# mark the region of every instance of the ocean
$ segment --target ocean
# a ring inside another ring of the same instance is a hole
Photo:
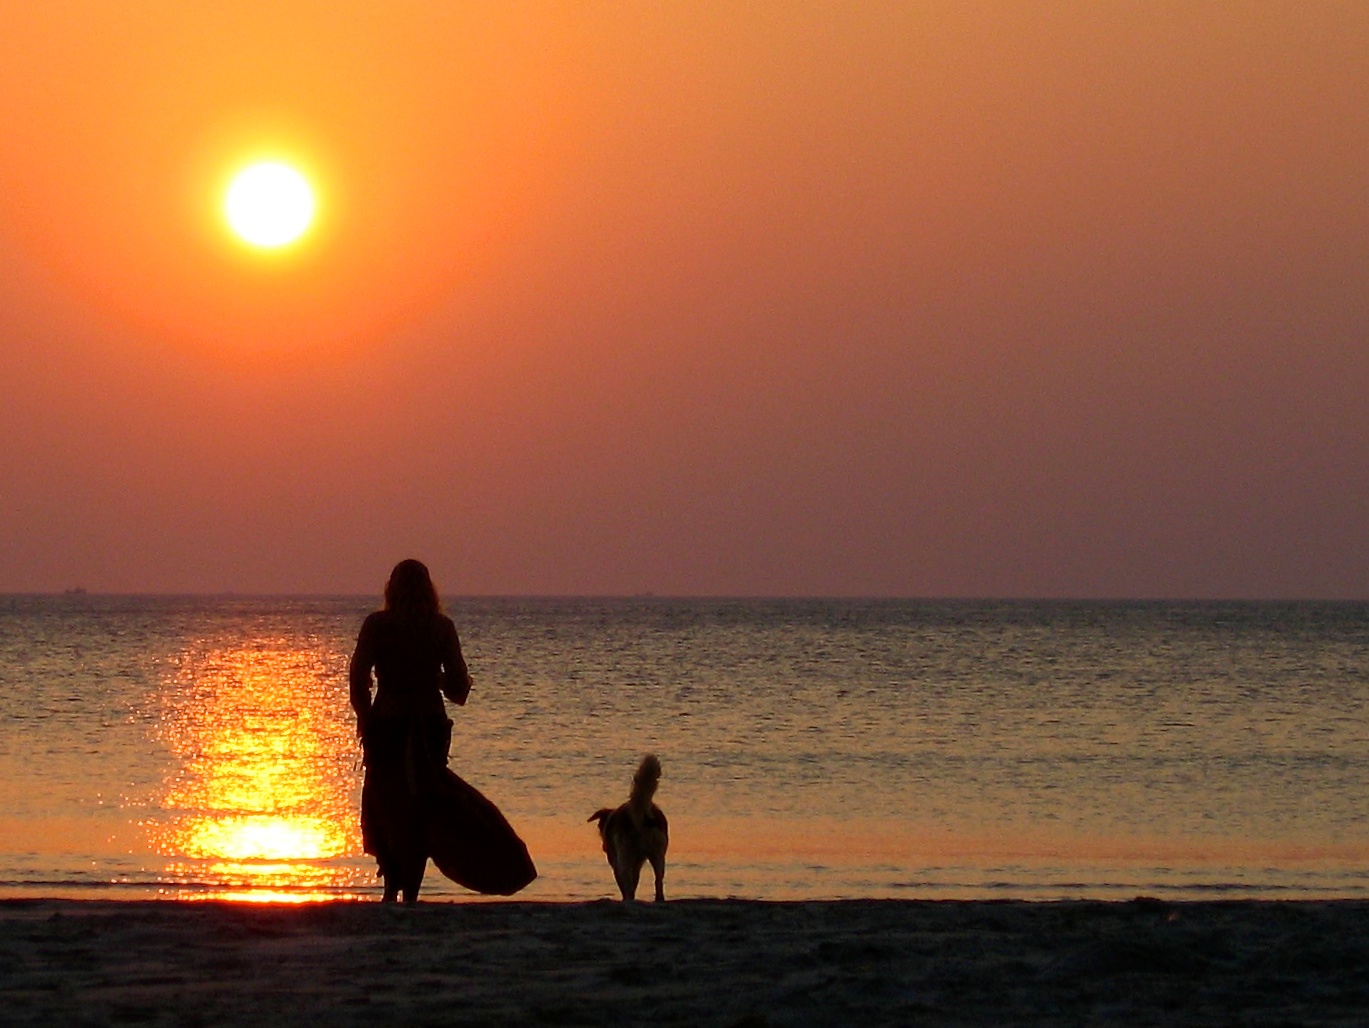
[[[622,801],[641,755],[656,752],[665,769],[657,799],[671,820],[667,896],[761,898],[1288,898],[1369,896],[1369,604],[670,599],[614,599],[451,598],[448,602],[476,683],[467,707],[453,709],[452,767],[497,803],[527,842],[541,875],[519,898],[579,902],[617,895],[589,814]],[[151,597],[80,595],[0,596],[0,895],[271,900],[380,895],[357,825],[361,771],[345,675],[356,630],[375,598]],[[430,868],[424,898],[470,898]]]

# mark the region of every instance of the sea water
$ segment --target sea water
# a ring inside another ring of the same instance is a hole
[[[787,898],[1309,897],[1369,896],[1369,604],[1322,603],[998,602],[642,599],[455,599],[448,602],[476,682],[468,706],[453,709],[452,767],[497,803],[526,841],[542,874],[522,898],[583,901],[616,895],[589,814],[622,801],[641,755],[657,752],[665,769],[657,799],[671,820],[667,896]],[[0,596],[0,895],[284,899],[379,895],[372,861],[361,852],[357,817],[362,767],[345,682],[348,656],[370,598],[67,596]],[[468,896],[430,869],[424,896],[449,900]]]

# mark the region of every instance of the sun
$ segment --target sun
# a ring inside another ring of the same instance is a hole
[[[276,249],[294,242],[304,235],[313,221],[316,207],[314,193],[307,179],[291,165],[275,161],[265,161],[250,165],[234,176],[224,196],[224,215],[232,231],[242,240],[252,246],[265,249]]]

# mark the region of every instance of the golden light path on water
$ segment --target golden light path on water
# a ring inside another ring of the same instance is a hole
[[[161,803],[168,819],[147,825],[155,849],[169,860],[163,872],[167,882],[213,883],[187,896],[273,902],[338,898],[340,891],[359,886],[356,869],[339,860],[360,851],[355,798],[357,748],[346,718],[337,717],[336,673],[326,667],[319,652],[261,641],[255,646],[183,654],[164,691],[160,734],[175,758]]]

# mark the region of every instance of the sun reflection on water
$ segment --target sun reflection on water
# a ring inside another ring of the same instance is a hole
[[[341,714],[338,679],[318,650],[258,640],[252,646],[185,653],[166,683],[159,733],[176,759],[161,802],[165,817],[148,826],[156,850],[167,858],[163,879],[168,885],[193,886],[195,896],[250,901],[293,901],[339,897],[341,891],[361,885],[353,858],[361,849],[356,815],[357,749],[348,719]]]

